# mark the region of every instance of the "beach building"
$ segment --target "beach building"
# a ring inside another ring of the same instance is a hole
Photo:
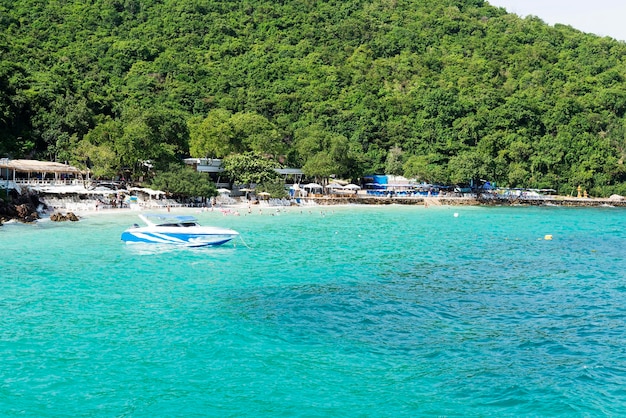
[[[164,207],[173,203],[164,200],[165,192],[142,188],[128,188],[112,183],[92,183],[88,177],[88,173],[70,165],[54,162],[2,158],[0,162],[0,189],[5,189],[7,196],[10,192],[21,194],[33,192],[38,194],[41,200],[50,210],[67,210],[76,211],[95,210],[113,207],[132,207],[131,202],[147,207]]]
[[[65,164],[54,162],[31,160],[2,158],[0,161],[0,188],[8,190],[15,190],[20,194],[27,189],[61,186],[78,185],[84,185],[83,172],[78,168]]]
[[[390,175],[369,175],[364,176],[365,194],[369,196],[388,197],[422,197],[439,196],[452,188],[451,186],[439,185],[418,182],[416,179],[408,179],[404,176]]]
[[[188,158],[184,160],[185,164],[192,166],[198,172],[208,173],[211,180],[215,183],[218,188],[226,188],[230,187],[230,180],[226,175],[222,166],[222,160],[214,158]],[[275,171],[282,176],[286,185],[291,184],[300,184],[304,176],[304,174],[300,168],[276,168]]]
[[[209,158],[187,158],[183,160],[185,164],[193,167],[197,171],[203,173],[208,173],[209,176],[218,188],[228,188],[230,185],[230,181],[224,172],[221,159]]]

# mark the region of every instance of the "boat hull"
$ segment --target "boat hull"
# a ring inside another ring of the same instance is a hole
[[[123,232],[121,236],[122,241],[129,243],[143,243],[166,244],[185,246],[190,247],[213,246],[221,245],[235,238],[238,234],[237,232],[224,229],[225,230],[199,231],[195,232],[189,231],[182,232],[178,231],[161,231],[150,228],[132,228]]]

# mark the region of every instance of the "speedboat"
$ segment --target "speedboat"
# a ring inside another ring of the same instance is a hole
[[[130,243],[146,243],[171,244],[190,247],[215,246],[223,244],[231,240],[240,234],[233,230],[225,228],[212,226],[203,226],[199,225],[196,218],[192,216],[169,215],[163,214],[138,214],[139,218],[147,225],[141,226],[136,224],[132,227],[127,229],[122,233],[121,240]]]

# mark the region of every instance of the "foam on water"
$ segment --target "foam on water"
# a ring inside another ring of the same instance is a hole
[[[622,415],[626,414],[626,335],[623,331],[626,315],[626,211],[619,209],[412,207],[315,207],[228,217],[215,212],[196,213],[201,222],[238,229],[244,238],[217,248],[139,247],[121,243],[120,232],[135,221],[134,214],[99,215],[74,223],[11,224],[0,227],[0,242],[6,248],[0,266],[0,410],[3,415],[50,416],[250,416],[583,415]]]

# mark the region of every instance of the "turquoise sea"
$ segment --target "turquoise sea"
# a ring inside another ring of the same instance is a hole
[[[197,215],[201,223],[232,227],[244,238],[218,248],[185,249],[121,243],[120,232],[138,219],[133,211],[87,215],[78,223],[8,224],[0,227],[0,389],[0,416],[57,417],[187,417],[192,416],[243,417],[586,416],[626,416],[626,210],[615,208],[574,208],[370,206],[330,207],[317,206],[279,212],[266,208],[235,216],[177,208],[174,212]]]

